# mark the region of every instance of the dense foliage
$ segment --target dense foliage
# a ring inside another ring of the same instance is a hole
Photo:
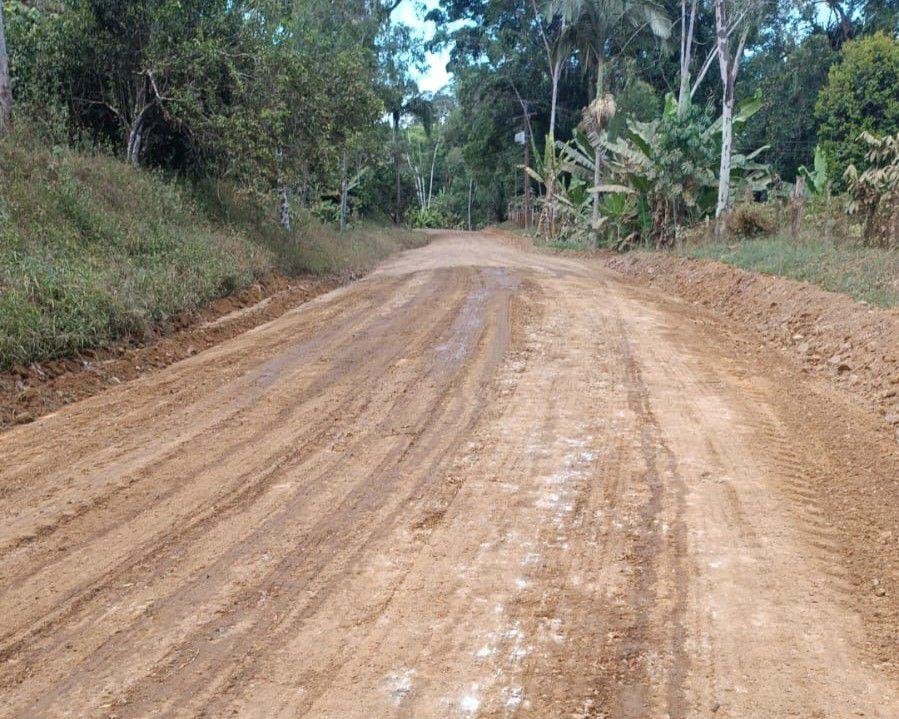
[[[786,199],[799,176],[807,194],[844,190],[846,168],[866,169],[864,131],[880,136],[899,130],[899,60],[897,0],[829,0],[825,6],[805,0],[442,0],[422,18],[434,38],[394,20],[398,0],[72,0],[67,2],[3,0],[15,105],[14,117],[61,145],[104,149],[137,166],[160,169],[190,182],[223,181],[264,201],[286,229],[304,212],[343,227],[364,217],[421,226],[476,226],[517,216],[533,195],[535,222],[551,234],[566,230],[597,241],[671,243],[680,227],[727,213],[736,201]],[[427,65],[426,50],[448,50],[452,85],[437,93],[421,93],[416,80]]]
[[[525,217],[524,177],[538,198],[535,225],[541,233],[569,235],[624,246],[638,241],[667,244],[674,241],[679,227],[727,213],[735,203],[756,200],[787,201],[798,175],[806,181],[799,192],[824,194],[841,188],[842,174],[852,161],[862,171],[866,149],[859,132],[894,133],[893,108],[899,96],[891,59],[897,51],[897,2],[890,0],[827,3],[826,11],[815,3],[733,1],[618,3],[601,0],[561,0],[537,3],[529,0],[445,0],[430,16],[441,30],[434,42],[451,48],[451,69],[455,72],[458,110],[468,129],[456,137],[479,183],[492,183],[496,190],[486,194],[488,216],[502,220],[510,207],[517,218]],[[592,101],[608,93],[616,110],[599,125],[591,127]],[[512,138],[525,129],[532,143],[527,174],[513,172],[522,162],[522,149]],[[723,56],[716,48],[717,21],[728,42]],[[877,72],[862,71],[859,64],[878,62]],[[739,107],[753,111],[741,118]],[[598,200],[599,213],[589,209]]]
[[[845,175],[847,181],[850,200],[847,208],[851,214],[859,213],[863,218],[866,234],[877,243],[887,244],[899,235],[899,133],[880,137],[864,132],[861,138],[868,146],[865,158],[867,169],[861,172],[852,164],[847,169]]]
[[[56,140],[105,147],[137,166],[158,167],[194,178],[228,178],[249,189],[303,198],[337,184],[342,152],[365,153],[359,136],[371,132],[383,112],[382,96],[378,93],[376,43],[383,21],[367,2],[349,0],[341,4],[315,0],[294,4],[261,0],[169,0],[157,4],[127,0],[73,0],[64,5],[6,2],[13,83],[19,115],[37,123]]]
[[[820,123],[818,134],[822,148],[837,172],[851,164],[863,168],[868,147],[862,133],[866,132],[878,135],[899,132],[899,42],[879,32],[871,36],[849,42],[843,48],[840,61],[831,68],[827,83],[818,96],[816,113]]]

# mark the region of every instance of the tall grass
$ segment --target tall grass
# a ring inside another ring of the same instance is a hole
[[[108,155],[79,153],[63,147],[49,147],[23,134],[0,141],[0,368],[68,355],[125,337],[145,337],[182,312],[195,310],[211,300],[232,293],[269,272],[360,273],[395,250],[423,242],[423,235],[363,227],[342,235],[308,218],[294,233],[283,233],[260,209],[233,196],[215,205],[207,195],[153,172],[135,169]]]
[[[341,274],[357,275],[367,271],[384,258],[398,251],[424,245],[428,240],[424,233],[399,227],[362,223],[342,232],[301,211],[293,219],[294,226],[290,232],[284,231],[272,216],[270,208],[259,203],[258,198],[236,192],[232,186],[219,183],[204,183],[194,188],[194,195],[199,207],[210,221],[224,222],[270,252],[278,268],[288,274],[310,273],[322,275]]]

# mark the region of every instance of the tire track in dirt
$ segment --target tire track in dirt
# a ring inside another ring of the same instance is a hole
[[[880,530],[884,508],[870,514],[869,501],[883,495],[895,463],[864,411],[828,395],[825,414],[784,365],[749,352],[737,328],[618,280],[588,261],[534,254],[495,235],[445,234],[426,247],[394,259],[373,275],[182,363],[0,436],[0,547],[0,716],[515,717],[743,717],[896,715],[897,706],[890,552],[868,564],[885,577],[881,597],[846,552]],[[843,520],[833,513],[845,490],[823,495],[820,488],[843,478],[857,493]]]
[[[228,493],[212,498],[211,507],[206,513],[202,514],[182,530],[188,532],[193,528],[197,528],[214,513],[226,513],[243,502],[250,502],[266,488],[264,482],[246,485],[244,481],[252,477],[253,471],[251,470],[237,477],[236,488]],[[148,555],[153,556],[152,546],[141,546],[132,552],[130,559],[126,558],[124,562],[99,581],[100,584],[109,584],[112,578],[137,565]],[[259,433],[248,440],[240,440],[233,446],[228,447],[228,452],[202,464],[195,471],[199,473],[218,463],[225,461],[236,453],[237,449],[249,446],[254,441],[259,441]],[[131,520],[146,508],[138,506],[135,511],[130,507],[125,507],[130,511],[119,524],[111,526],[102,516],[95,523],[104,528],[99,536],[90,536],[90,541],[94,542]],[[103,510],[108,497],[102,497],[89,507],[94,510]],[[346,402],[335,407],[336,415],[345,410],[351,400],[348,394]],[[220,427],[234,418],[230,414],[217,423]],[[70,596],[76,596],[87,589],[83,587],[74,589]],[[13,580],[20,584],[29,576],[13,576]],[[269,470],[268,475],[274,475],[281,467],[277,465]],[[53,556],[59,550],[55,547],[51,547],[46,554]],[[79,549],[77,545],[73,546],[63,540],[63,545],[68,549]],[[152,501],[164,501],[165,497],[158,493]],[[154,465],[158,468],[166,460],[165,456]],[[276,418],[283,421],[286,414],[282,411]],[[303,450],[299,447],[294,456],[299,456]],[[32,564],[40,559],[32,556],[30,560]],[[173,488],[166,493],[172,494],[177,488]],[[321,430],[319,436],[328,430]],[[115,488],[121,491],[128,488]],[[347,343],[351,343],[351,339],[347,338]],[[315,436],[309,441],[314,442]],[[196,437],[189,438],[195,441]]]
[[[436,345],[438,356],[442,347],[457,342],[458,352],[448,355],[449,365],[440,361],[421,374],[425,377],[443,376],[445,385],[410,418],[408,410],[394,406],[390,414],[402,416],[403,424],[417,428],[394,454],[386,456],[324,522],[303,539],[303,551],[289,555],[262,584],[278,586],[281,592],[310,583],[331,564],[339,564],[326,548],[319,556],[314,549],[327,543],[340,545],[348,555],[323,586],[310,596],[299,611],[289,610],[286,619],[279,618],[268,626],[254,627],[252,634],[257,637],[255,649],[241,649],[252,659],[249,665],[255,664],[261,654],[271,653],[295,625],[312,616],[339,586],[345,574],[351,572],[369,546],[381,539],[395,526],[402,509],[399,504],[363,533],[359,532],[365,516],[381,510],[394,488],[393,483],[405,478],[410,487],[400,489],[399,496],[412,497],[430,491],[446,451],[470,425],[472,420],[463,421],[459,416],[448,416],[440,409],[458,382],[457,372],[462,360],[481,354],[473,352],[475,341],[482,334],[488,294],[479,287],[469,294],[450,330],[449,340]],[[193,685],[184,686],[184,678],[171,676],[185,700],[208,691],[209,676],[200,674]],[[506,345],[501,339],[501,350],[488,353],[492,356],[479,373],[474,384],[481,387],[486,383]],[[219,694],[226,694],[240,682],[243,666],[222,685]],[[174,657],[166,660],[173,664],[181,656],[190,656],[191,641],[187,641]],[[141,715],[141,704],[129,696],[128,713],[137,716]],[[218,625],[204,631],[219,632],[233,620],[226,615],[217,620]],[[389,482],[381,482],[373,493],[371,479],[378,476],[389,478]]]

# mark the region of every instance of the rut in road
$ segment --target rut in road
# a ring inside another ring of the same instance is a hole
[[[899,463],[894,444],[866,409],[763,352],[735,326],[623,281],[585,260],[538,254],[497,233],[440,233],[428,247],[403,254],[364,280],[330,293],[213,349],[0,436],[0,716],[17,717],[257,716],[262,717],[806,717],[899,717],[896,598],[870,591],[852,551],[870,538],[850,523],[834,521],[825,488],[848,473],[873,488],[858,501],[892,508],[896,527]],[[894,578],[899,570],[895,548],[887,546],[880,560]]]

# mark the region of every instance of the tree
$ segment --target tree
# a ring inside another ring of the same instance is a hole
[[[395,194],[394,221],[398,223],[402,220],[403,210],[402,185],[402,133],[401,122],[404,116],[411,115],[419,119],[426,131],[430,132],[432,116],[430,103],[420,92],[411,74],[414,69],[424,69],[424,49],[420,38],[416,36],[407,25],[388,23],[384,27],[377,41],[379,61],[378,80],[379,93],[392,123]]]
[[[747,57],[736,90],[738,102],[760,93],[765,100],[763,107],[743,132],[743,142],[751,148],[769,144],[772,166],[782,179],[792,182],[800,165],[811,162],[818,139],[818,122],[815,116],[815,104],[820,91],[827,81],[829,68],[840,55],[831,48],[828,37],[822,33],[816,33],[797,40],[793,34],[769,45]]]
[[[565,15],[560,14],[557,7],[551,2],[546,7],[547,20],[550,26],[549,30],[545,27],[542,15],[537,7],[536,0],[531,0],[540,36],[543,42],[551,83],[551,91],[549,125],[548,137],[554,142],[559,85],[562,71],[572,52],[571,41]]]
[[[552,57],[557,58],[554,47],[562,19],[545,8],[544,2],[537,1],[539,17],[532,0],[445,0],[439,9],[431,11],[427,18],[438,25],[433,47],[450,47],[450,64],[460,109],[451,120],[454,141],[460,143],[466,166],[473,179],[473,224],[488,219],[501,220],[505,218],[509,199],[531,185],[522,185],[522,147],[514,143],[515,132],[525,128],[536,143],[547,136],[552,125],[555,138],[567,138],[580,118],[580,109],[589,102],[577,59],[570,56],[561,62],[548,61],[541,25],[545,32]],[[460,184],[458,188],[467,201],[468,186]],[[557,80],[555,94],[552,89],[554,74]]]
[[[61,6],[12,6],[23,46],[15,58],[17,82],[32,108],[63,107],[72,135],[86,135],[99,144],[115,145],[129,162],[138,165],[150,159],[156,164],[185,168],[211,148],[200,148],[197,139],[215,137],[199,126],[217,113],[235,108],[229,101],[245,78],[252,77],[255,52],[251,49],[247,5],[227,0],[168,0],[156,4],[125,0],[72,0]]]
[[[10,125],[12,112],[12,92],[9,59],[7,49],[4,17],[2,0],[0,0],[0,136],[6,133]]]
[[[690,105],[718,53],[718,43],[713,39],[711,46],[698,70],[695,79],[693,75],[693,65],[701,31],[714,25],[705,15],[705,6],[697,0],[691,0],[690,5],[689,18],[687,14],[687,0],[681,0],[680,13],[681,36],[679,46],[679,73],[678,112],[680,116],[686,115]]]
[[[551,84],[551,91],[549,121],[549,130],[545,142],[545,150],[555,153],[555,131],[559,84],[563,67],[570,57],[572,50],[566,16],[559,13],[552,2],[547,5],[547,20],[550,27],[546,28],[543,21],[544,19],[537,7],[536,0],[531,1],[537,25],[544,47]],[[555,191],[555,173],[549,173],[545,180],[546,195],[544,205],[547,223],[551,233],[554,233],[556,212]],[[527,124],[530,120],[526,102],[522,102],[523,119]],[[525,143],[531,142],[530,133],[526,133]],[[526,203],[530,205],[530,194],[526,191]]]
[[[715,0],[716,51],[722,84],[721,144],[716,215],[719,220],[716,224],[716,232],[720,234],[723,230],[723,223],[720,219],[728,209],[730,200],[731,166],[733,147],[733,117],[735,98],[735,87],[741,61],[750,29],[749,15],[754,10],[751,4],[738,5],[734,0]],[[732,37],[738,28],[740,29],[736,45],[732,41]]]
[[[606,67],[610,59],[627,47],[630,41],[640,33],[648,32],[656,38],[666,39],[670,36],[671,24],[661,7],[645,0],[554,0],[557,12],[571,25],[575,44],[580,49],[585,67],[593,69],[594,79],[593,100],[608,108],[609,100],[603,97],[606,93]],[[594,187],[600,183],[603,152],[596,136],[594,140],[595,161]],[[594,192],[592,219],[595,226],[599,222],[600,197],[598,192]],[[591,115],[603,114],[595,112]]]
[[[848,42],[843,47],[841,60],[830,68],[827,83],[819,94],[815,112],[820,122],[818,137],[823,150],[827,156],[833,179],[837,185],[842,185],[842,173],[851,164],[862,172],[867,166],[865,156],[868,151],[868,144],[861,136],[864,131],[875,136],[895,134],[899,129],[899,42],[879,31],[873,35]]]

